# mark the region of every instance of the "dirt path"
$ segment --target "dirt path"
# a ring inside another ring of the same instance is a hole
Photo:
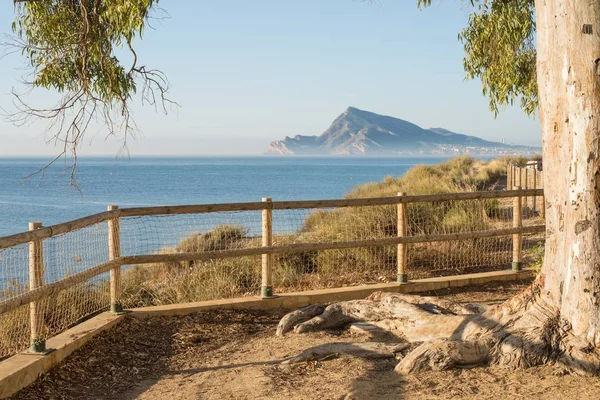
[[[370,337],[349,331],[288,335],[281,339],[274,336],[275,327],[283,313],[272,313],[241,311],[211,311],[184,317],[168,317],[143,320],[127,319],[108,333],[93,340],[32,386],[20,392],[14,399],[234,399],[272,398],[277,399],[443,399],[459,398],[474,399],[545,399],[600,398],[600,379],[565,375],[559,367],[547,367],[516,371],[510,371],[497,368],[481,368],[399,377],[393,370],[397,360],[366,361],[352,358],[344,358],[282,366],[277,362],[310,346],[333,341],[367,341]],[[525,287],[516,285],[492,286],[440,292],[436,294],[453,298],[459,301],[497,303]]]

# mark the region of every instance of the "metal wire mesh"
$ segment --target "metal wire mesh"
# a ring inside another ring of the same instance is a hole
[[[30,333],[29,306],[28,304],[5,313],[0,314],[0,360],[26,348],[29,344],[30,338],[29,331]]]
[[[0,249],[0,301],[5,301],[13,298],[21,294],[29,289],[29,270],[28,266],[29,260],[29,244],[22,244],[4,249]]]
[[[80,272],[84,271],[109,260],[108,243],[108,224],[106,223],[95,224],[81,229],[50,237],[43,241],[44,282],[47,284],[60,280]]]
[[[310,251],[299,253],[292,253],[276,255],[274,262],[274,282],[276,291],[282,292],[361,285],[361,284],[391,282],[396,280],[396,245],[386,245],[382,246],[369,246],[357,248]]]
[[[136,255],[151,254],[159,252],[194,252],[227,250],[244,247],[256,237],[260,238],[262,220],[261,211],[245,211],[241,212],[227,212],[192,214],[128,217],[120,219],[121,239],[121,255]]]
[[[106,222],[46,238],[43,242],[41,258],[38,268],[38,287],[54,283],[108,261],[108,230]],[[37,339],[44,340],[74,325],[84,318],[108,307],[108,274],[101,274],[81,283],[63,289],[54,294],[44,297],[36,302],[39,313],[37,320]],[[0,250],[0,302],[8,301],[30,290],[30,245],[27,243]],[[0,359],[29,346],[31,332],[29,304],[0,315]]]

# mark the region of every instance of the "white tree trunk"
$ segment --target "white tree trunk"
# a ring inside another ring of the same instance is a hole
[[[538,67],[539,106],[543,143],[547,235],[543,271],[545,277],[543,297],[558,310],[560,316],[571,324],[573,335],[596,348],[600,346],[600,132],[600,0],[536,0],[537,56]]]

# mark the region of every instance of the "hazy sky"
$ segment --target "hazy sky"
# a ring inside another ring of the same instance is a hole
[[[422,11],[416,9],[417,0],[380,0],[377,5],[350,0],[193,0],[161,0],[160,4],[168,11],[170,19],[153,22],[154,27],[136,44],[141,63],[167,72],[173,86],[171,95],[181,106],[178,112],[167,115],[157,114],[150,108],[134,107],[136,120],[144,135],[129,145],[131,155],[185,155],[262,154],[271,140],[294,134],[319,135],[350,105],[363,109],[404,119],[425,127],[440,127],[497,141],[503,137],[512,143],[540,145],[539,120],[528,118],[519,108],[510,108],[495,119],[482,95],[480,81],[465,81],[462,66],[463,49],[456,36],[465,23],[470,9],[458,1],[445,1]],[[45,142],[41,126],[18,128],[2,120],[0,124],[0,156],[54,154],[57,149]],[[10,88],[23,89],[19,84],[23,60],[18,54],[0,59],[0,107],[11,109]],[[120,143],[89,131],[81,155],[115,155]],[[13,15],[12,1],[1,1],[0,6],[0,32],[9,33]]]

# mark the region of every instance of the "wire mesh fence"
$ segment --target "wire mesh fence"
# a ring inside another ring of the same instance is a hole
[[[129,261],[131,265],[122,265],[117,296],[121,306],[129,308],[258,295],[264,287],[264,259],[272,260],[272,283],[276,293],[397,281],[401,264],[410,279],[443,276],[510,268],[513,261],[514,233],[491,236],[489,232],[512,228],[518,216],[520,226],[540,228],[544,222],[538,209],[523,208],[522,215],[515,216],[514,197],[455,198],[451,195],[440,195],[435,200],[403,202],[398,198],[374,199],[355,205],[323,203],[307,206],[306,202],[260,203],[246,203],[232,207],[235,211],[165,210],[164,214],[139,209],[109,216],[119,220],[119,224],[109,225],[109,217],[99,218],[72,231],[63,227],[60,234],[47,233],[43,239],[11,245],[0,237],[0,302],[0,359],[28,347],[33,339],[42,341],[111,306],[111,286],[107,266],[97,270],[97,274],[79,279],[82,273],[110,262],[109,239],[116,234],[121,245],[116,265]],[[539,262],[543,248],[543,228],[522,236],[523,262],[532,266]],[[47,295],[36,297],[34,304],[38,315],[32,319],[31,305],[14,302],[37,287],[54,289]],[[272,219],[272,246],[264,249],[262,238],[266,214]],[[400,241],[407,238],[420,239],[404,245],[406,259],[399,255]],[[32,255],[32,243],[41,244],[41,254]],[[39,282],[30,280],[36,268],[42,270]],[[32,265],[32,257],[38,260],[38,266]],[[262,207],[271,210],[268,214],[263,213]]]
[[[37,242],[35,251],[30,243],[21,244],[0,250],[0,303],[14,300],[33,289],[40,288],[59,283],[65,279],[108,261],[107,232],[106,224],[93,224],[87,227],[56,235]],[[66,287],[40,299],[34,303],[25,305],[0,315],[0,358],[13,354],[28,347],[32,342],[33,336],[39,341],[44,341],[50,337],[76,324],[86,317],[106,309],[108,305],[108,274],[101,274],[79,283]]]

